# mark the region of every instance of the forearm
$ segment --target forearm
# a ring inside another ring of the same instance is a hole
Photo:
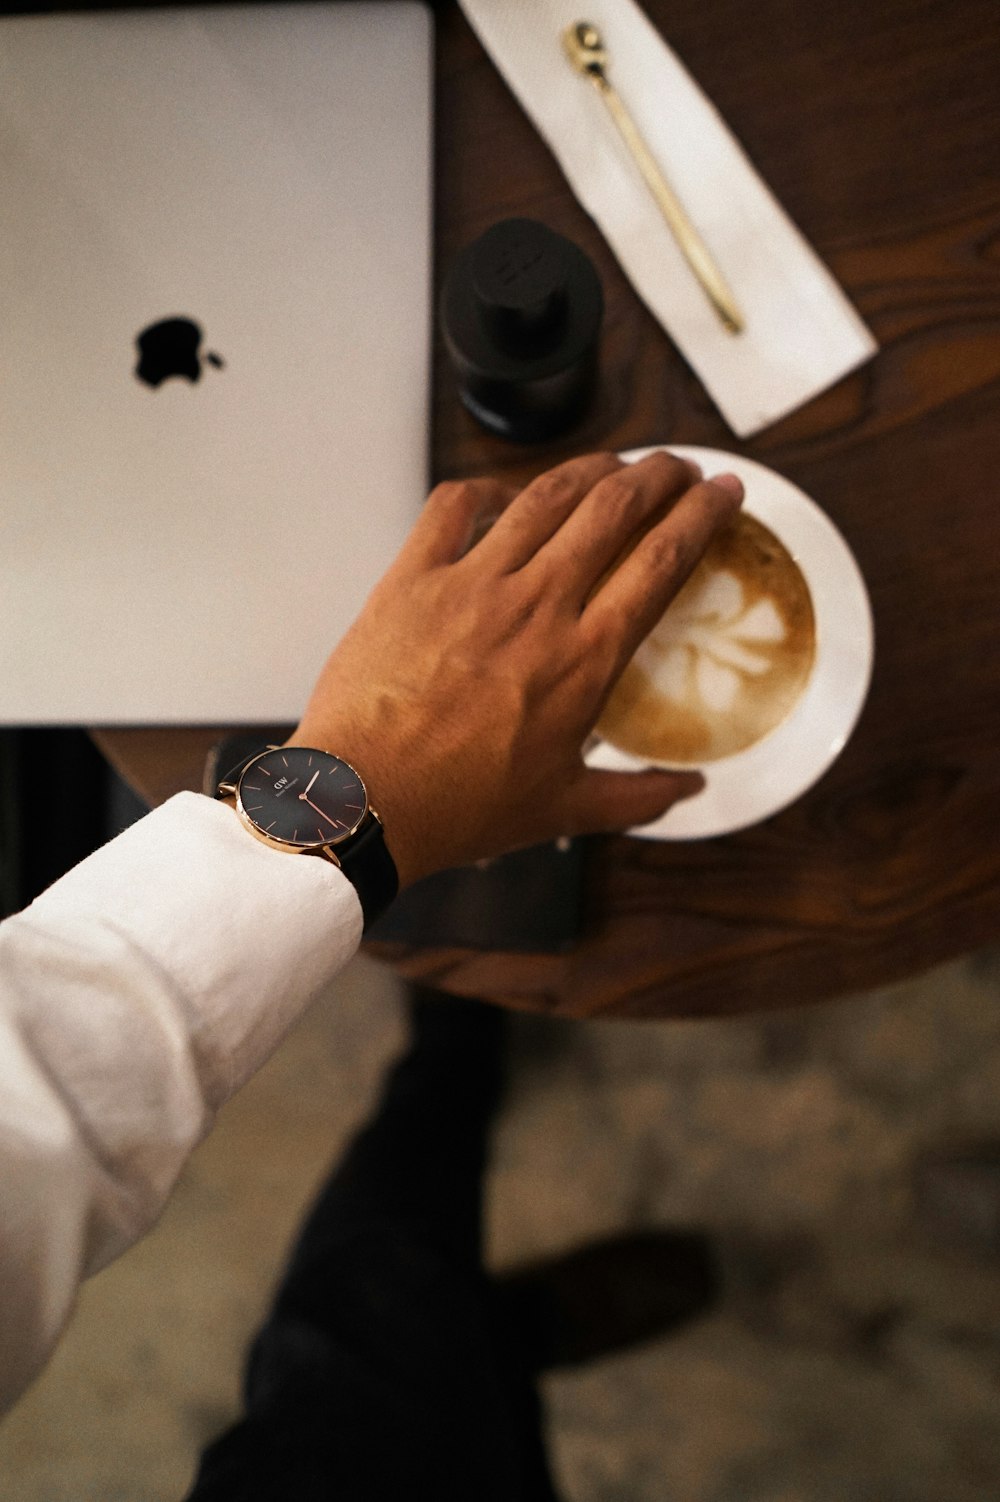
[[[217,1108],[262,1064],[317,991],[350,958],[360,938],[361,918],[355,893],[333,865],[309,857],[277,856],[247,837],[230,810],[188,793],[173,800],[63,878],[24,913],[0,926],[0,1347],[0,1407],[8,1405],[39,1368],[65,1322],[80,1280],[122,1251],[155,1221],[188,1154],[210,1125]]]

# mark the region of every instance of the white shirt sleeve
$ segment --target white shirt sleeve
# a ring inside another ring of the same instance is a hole
[[[318,991],[354,953],[361,939],[362,913],[354,888],[331,862],[270,851],[241,828],[231,807],[185,792],[144,818],[66,875],[25,910],[0,925],[0,1411],[11,1403],[42,1366],[71,1312],[79,1282],[124,1250],[155,1222],[188,1155],[209,1128],[220,1105],[263,1063]]]

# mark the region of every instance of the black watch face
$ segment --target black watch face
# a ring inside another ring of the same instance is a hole
[[[367,795],[360,777],[347,763],[328,753],[304,747],[284,747],[263,753],[245,769],[239,781],[238,802],[245,815],[268,840],[280,844],[309,847],[339,843],[355,831],[367,812]]]

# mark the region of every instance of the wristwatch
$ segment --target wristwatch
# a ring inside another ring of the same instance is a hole
[[[370,804],[363,778],[347,761],[326,751],[300,746],[256,744],[249,755],[237,737],[214,748],[214,797],[236,797],[236,812],[247,830],[271,849],[322,856],[337,865],[355,886],[361,903],[365,929],[391,904],[398,891],[398,873],[385,842],[381,820]],[[217,771],[236,750],[239,757],[221,777]]]

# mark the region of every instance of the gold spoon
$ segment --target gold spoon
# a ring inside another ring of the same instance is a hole
[[[744,321],[731,292],[704,242],[666,179],[607,75],[608,57],[600,31],[589,22],[577,22],[566,29],[562,37],[564,49],[572,65],[597,88],[687,262],[726,329],[736,335],[744,329]]]

